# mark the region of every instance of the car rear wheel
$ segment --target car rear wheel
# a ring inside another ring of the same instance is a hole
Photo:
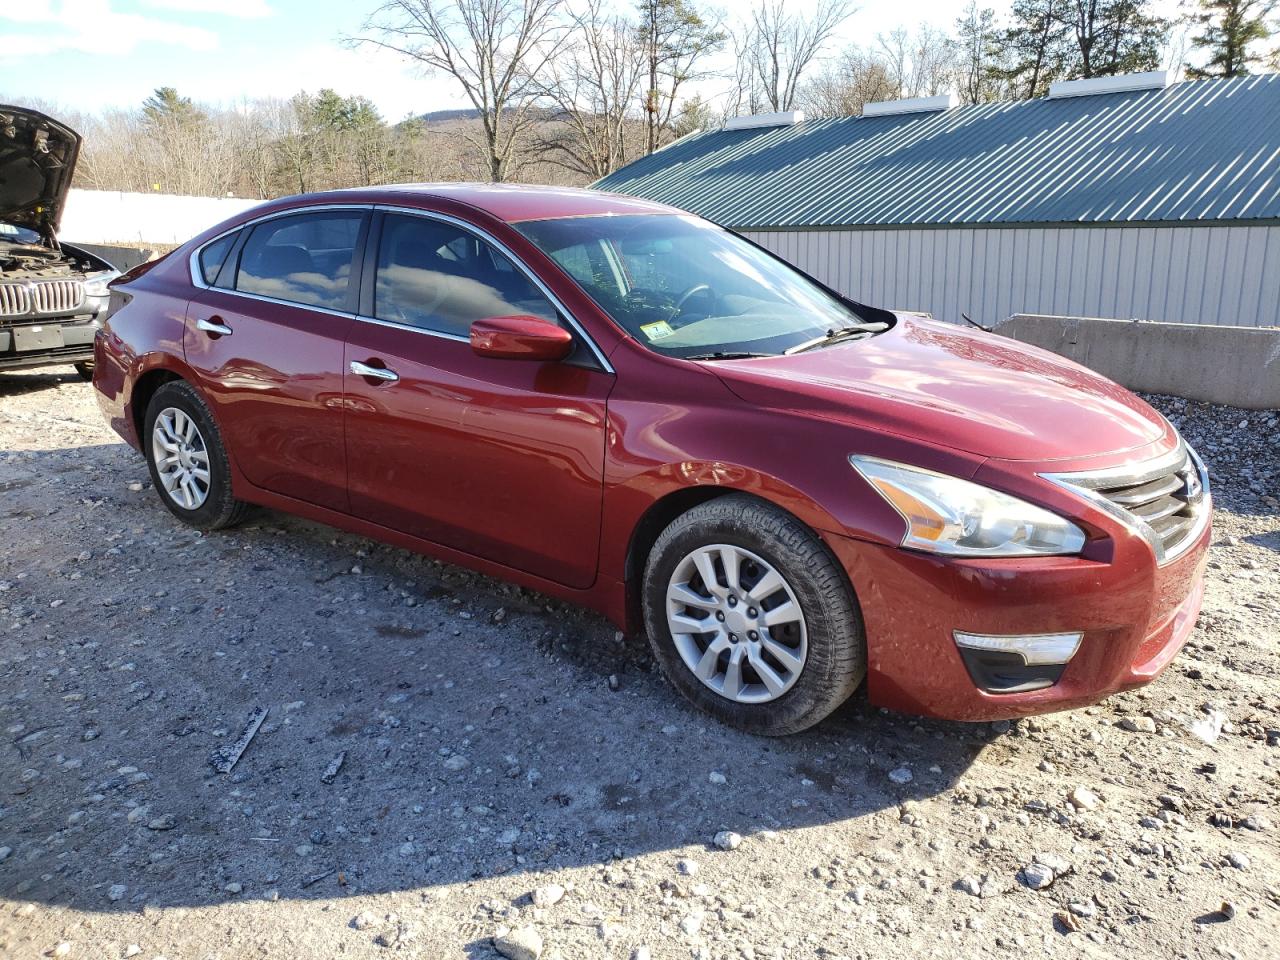
[[[229,461],[218,430],[204,401],[190,385],[182,381],[172,381],[160,387],[152,397],[146,412],[143,435],[149,470],[155,487],[166,507],[185,523],[202,530],[213,530],[232,526],[242,520],[249,505],[232,497]]]
[[[646,627],[656,659],[672,684],[691,702],[728,724],[759,735],[783,735],[804,730],[827,716],[850,696],[865,675],[865,641],[860,613],[843,570],[818,537],[795,517],[749,495],[734,494],[710,501],[681,515],[661,534],[650,553],[642,591]]]

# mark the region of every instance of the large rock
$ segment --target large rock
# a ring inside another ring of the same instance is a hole
[[[498,953],[510,960],[538,960],[542,953],[543,947],[542,937],[534,927],[526,926],[508,932],[494,938],[493,944]]]

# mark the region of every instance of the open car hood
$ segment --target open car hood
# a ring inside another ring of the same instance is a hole
[[[8,105],[0,105],[0,221],[36,230],[51,244],[54,240],[74,171],[81,143],[81,136],[68,127],[34,110]]]

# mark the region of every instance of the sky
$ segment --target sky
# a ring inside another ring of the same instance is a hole
[[[38,99],[44,105],[85,112],[139,105],[156,87],[171,86],[197,101],[229,105],[247,98],[288,97],[299,91],[331,87],[342,94],[367,96],[391,122],[429,111],[469,105],[450,77],[422,75],[389,52],[346,47],[342,38],[360,34],[365,15],[377,6],[378,0],[0,0],[0,100]],[[859,11],[844,25],[839,43],[871,43],[878,33],[928,22],[949,31],[966,0],[861,0]],[[789,9],[812,8],[817,0],[794,0]],[[1007,10],[1009,0],[988,0],[987,6]],[[717,0],[723,8],[736,0]]]

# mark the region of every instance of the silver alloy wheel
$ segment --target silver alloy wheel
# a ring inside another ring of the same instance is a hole
[[[210,485],[209,456],[203,438],[194,420],[184,411],[176,407],[165,407],[155,419],[152,436],[152,457],[164,490],[173,502],[186,510],[194,510],[200,507],[208,497]]]
[[[684,662],[700,681],[725,698],[739,703],[758,704],[773,701],[788,691],[800,677],[807,657],[807,633],[803,612],[792,588],[773,566],[751,551],[728,544],[709,544],[692,551],[676,566],[667,589],[667,622],[677,650]]]

